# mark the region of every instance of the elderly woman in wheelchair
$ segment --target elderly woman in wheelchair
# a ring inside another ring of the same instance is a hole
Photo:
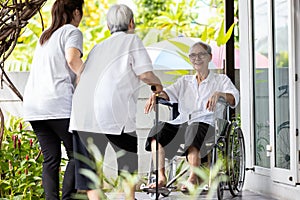
[[[212,58],[211,48],[208,44],[201,42],[197,42],[190,47],[189,58],[196,72],[196,75],[185,75],[181,77],[173,84],[169,86],[157,95],[153,94],[146,103],[144,112],[149,113],[155,105],[157,96],[172,102],[178,103],[178,109],[179,113],[178,117],[171,121],[167,122],[159,122],[156,127],[152,128],[148,136],[146,143],[146,150],[152,152],[154,163],[156,160],[156,149],[158,149],[158,181],[149,185],[148,188],[155,188],[157,183],[159,187],[165,187],[167,180],[165,173],[165,157],[175,153],[178,145],[184,141],[183,155],[185,155],[188,162],[191,167],[196,167],[200,166],[201,158],[205,156],[202,150],[206,139],[215,134],[214,125],[215,116],[214,111],[219,98],[223,98],[230,107],[235,108],[239,101],[239,92],[229,78],[224,74],[217,74],[208,69],[208,65]],[[198,184],[200,180],[195,173],[191,170],[187,181],[193,184]],[[181,191],[187,192],[187,186],[182,184]]]

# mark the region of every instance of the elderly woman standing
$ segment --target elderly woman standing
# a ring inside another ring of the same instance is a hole
[[[136,112],[138,93],[141,81],[151,86],[155,86],[158,92],[162,89],[160,80],[154,75],[153,71],[152,63],[142,42],[134,32],[135,26],[132,9],[122,4],[112,5],[107,14],[107,24],[111,34],[109,38],[96,45],[89,54],[79,83],[74,94],[70,130],[74,130],[76,152],[83,155],[90,156],[86,149],[87,144],[87,140],[90,136],[104,156],[107,143],[111,144],[115,151],[125,150],[125,155],[117,159],[118,169],[133,172],[137,170],[138,161],[137,156]],[[90,199],[97,199],[95,190],[89,186],[89,179],[81,175],[78,170],[76,183],[78,189],[88,191],[88,195]],[[75,163],[77,169],[90,168],[79,161]]]
[[[71,199],[71,195],[76,192],[74,175],[75,169],[75,165],[73,157],[73,144],[72,135],[68,132],[71,110],[72,98],[75,86],[75,81],[82,70],[82,51],[83,37],[81,31],[77,28],[81,21],[83,14],[83,0],[56,0],[52,8],[52,23],[50,27],[42,33],[36,48],[28,81],[25,88],[23,108],[24,108],[24,119],[30,122],[40,144],[44,159],[43,164],[42,180],[46,199],[53,200],[59,199],[59,172],[61,160],[61,142],[65,147],[69,161],[66,167],[63,183],[62,194],[62,199]]]

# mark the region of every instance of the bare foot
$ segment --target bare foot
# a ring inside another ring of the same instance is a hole
[[[164,178],[160,178],[158,181],[158,188],[160,188],[166,186],[166,177],[162,177]],[[147,186],[150,188],[156,188],[156,182],[152,183]]]
[[[198,183],[198,179],[196,178],[190,178],[186,181],[188,182],[192,185],[197,185]],[[183,184],[181,187],[181,191],[184,192],[188,192],[188,188],[187,185]]]

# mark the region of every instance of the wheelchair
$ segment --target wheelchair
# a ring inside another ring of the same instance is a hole
[[[229,121],[229,107],[225,101],[226,100],[222,99],[217,103],[223,106],[222,116],[217,116],[215,119],[215,132],[214,141],[204,144],[211,149],[209,154],[206,157],[209,168],[209,180],[202,192],[207,193],[211,189],[213,181],[216,181],[218,185],[216,191],[218,200],[222,200],[224,196],[224,192],[229,190],[233,197],[240,195],[245,181],[245,146],[243,133],[237,121]],[[141,185],[141,190],[148,193],[151,199],[158,199],[159,196],[167,197],[171,192],[176,190],[178,188],[173,184],[189,170],[189,166],[185,167],[182,171],[176,173],[177,159],[181,156],[177,153],[171,160],[167,160],[169,168],[168,182],[165,187],[159,188],[147,188],[146,185]],[[156,123],[158,123],[158,103],[172,108],[171,118],[176,118],[179,114],[177,109],[179,105],[167,101],[163,99],[157,98],[156,113]],[[218,176],[213,176],[212,172],[218,160],[222,160],[223,165],[216,175]],[[151,170],[148,174],[148,184],[156,182],[156,175]],[[181,149],[180,147],[178,152],[179,154]],[[153,164],[151,164],[151,168],[153,168]]]

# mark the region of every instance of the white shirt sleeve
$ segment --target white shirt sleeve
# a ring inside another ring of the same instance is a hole
[[[66,34],[66,38],[65,51],[70,48],[74,48],[78,49],[81,53],[81,57],[83,54],[83,37],[82,32],[78,29],[77,28],[70,31],[70,32]]]
[[[134,35],[134,39],[133,40],[130,54],[131,58],[131,65],[133,70],[137,76],[149,71],[153,71],[153,68],[151,60],[142,42],[138,36]]]

